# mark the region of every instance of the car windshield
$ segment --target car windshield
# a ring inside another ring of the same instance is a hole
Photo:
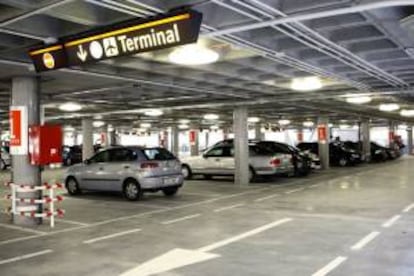
[[[148,160],[172,160],[176,159],[174,155],[167,150],[162,148],[148,148],[142,150],[145,156]]]

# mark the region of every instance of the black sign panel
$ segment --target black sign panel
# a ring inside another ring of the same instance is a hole
[[[163,49],[196,42],[198,37],[202,19],[202,14],[195,11],[183,11],[172,14],[164,15],[145,20],[140,19],[132,20],[81,34],[68,38],[61,39],[61,43],[56,45],[35,49],[29,52],[37,71],[44,71],[56,69],[67,66],[78,65],[128,55]]]

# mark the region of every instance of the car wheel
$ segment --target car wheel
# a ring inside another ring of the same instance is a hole
[[[256,179],[256,174],[253,168],[251,167],[249,167],[249,171],[248,175],[249,183],[253,183]]]
[[[169,188],[165,188],[162,190],[165,196],[174,196],[177,192],[179,188],[177,187],[167,187]]]
[[[347,158],[343,157],[339,160],[339,165],[342,167],[344,167],[348,165],[348,161]]]
[[[192,178],[192,174],[191,170],[188,165],[182,165],[182,169],[181,169],[184,179],[188,180]]]
[[[124,184],[123,192],[126,199],[131,201],[135,201],[139,199],[141,197],[142,193],[142,191],[139,185],[136,181],[131,179],[132,180],[127,180]]]
[[[81,190],[77,181],[74,177],[68,177],[66,181],[66,188],[69,194],[72,195],[77,195],[81,194]]]

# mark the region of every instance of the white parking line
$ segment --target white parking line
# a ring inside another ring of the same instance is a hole
[[[98,237],[93,239],[83,241],[84,244],[89,244],[94,243],[100,241],[109,239],[134,233],[139,232],[142,230],[140,229],[133,229],[131,230],[125,231],[109,235],[105,236]]]
[[[395,222],[401,218],[401,216],[399,215],[395,215],[397,216],[394,216],[388,220],[384,223],[383,222],[382,227],[387,228],[392,226]]]
[[[311,275],[314,276],[324,276],[331,272],[332,271],[340,265],[347,260],[347,257],[341,256],[339,256],[315,273]]]
[[[214,210],[214,212],[221,212],[223,211],[232,209],[246,205],[243,203],[239,203],[241,204],[237,204],[229,206],[219,208]]]
[[[373,232],[372,232],[363,238],[351,247],[351,250],[359,250],[366,246],[367,244],[373,240],[379,235],[380,235],[380,232],[375,231]]]
[[[290,194],[304,190],[304,188],[297,188],[299,189],[289,190],[291,191],[286,191],[285,194]]]
[[[168,225],[168,224],[172,224],[178,222],[185,221],[183,220],[187,220],[198,217],[202,214],[197,213],[199,214],[197,214],[191,215],[179,218],[172,220],[161,222],[161,224]]]
[[[43,255],[48,254],[53,252],[53,250],[48,249],[46,250],[40,251],[28,254],[15,257],[8,259],[0,260],[0,265],[1,265],[14,262],[31,258]]]
[[[21,226],[12,225],[1,223],[0,222],[0,227],[8,228],[9,229],[18,230],[24,232],[31,233],[35,234],[42,235],[46,234],[47,232],[36,230],[28,228],[20,227]]]
[[[254,200],[255,202],[259,202],[269,199],[280,196],[279,194],[273,194],[275,195],[271,195],[260,198]]]
[[[414,203],[409,205],[405,208],[404,208],[403,212],[406,213],[410,212],[413,208],[414,210]]]

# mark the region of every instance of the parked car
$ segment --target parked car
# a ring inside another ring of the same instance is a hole
[[[380,149],[386,152],[386,159],[388,160],[392,160],[398,158],[400,156],[400,152],[399,150],[386,147],[380,145],[374,142],[371,142],[371,149],[373,148]]]
[[[371,161],[379,162],[388,160],[388,155],[386,149],[373,142],[371,142],[370,151]],[[362,142],[357,142],[347,141],[343,143],[348,147],[352,149],[358,150],[362,149]]]
[[[82,161],[82,147],[80,146],[63,146],[62,157],[63,165],[70,166],[74,164],[81,163]]]
[[[11,166],[11,157],[9,152],[9,148],[7,147],[1,147],[0,150],[0,170],[4,170]]]
[[[125,147],[112,147],[97,152],[92,158],[88,159],[83,163],[69,167],[65,175],[65,184],[69,194],[74,195],[80,194],[82,190],[111,191],[122,191],[127,200],[138,200],[144,192],[154,192],[161,191],[167,196],[171,196],[175,194],[183,184],[183,176],[181,172],[181,164],[177,158],[167,150],[163,148]]]
[[[343,143],[339,142],[331,142],[329,145],[329,153],[330,163],[334,165],[344,166],[353,165],[360,163],[363,159],[361,153],[357,151],[347,148]],[[319,154],[318,149],[318,143],[314,142],[302,142],[297,145],[298,148],[304,151],[308,151],[314,154]]]
[[[224,142],[214,146],[205,151],[202,155],[190,157],[182,158],[182,172],[184,177],[189,179],[194,175],[202,175],[208,179],[214,176],[229,176],[234,175],[235,164],[234,155],[234,145],[230,143]],[[256,176],[266,176],[280,174],[294,174],[294,167],[292,161],[292,156],[288,154],[275,153],[265,148],[250,143],[249,148],[249,179],[252,183]]]

